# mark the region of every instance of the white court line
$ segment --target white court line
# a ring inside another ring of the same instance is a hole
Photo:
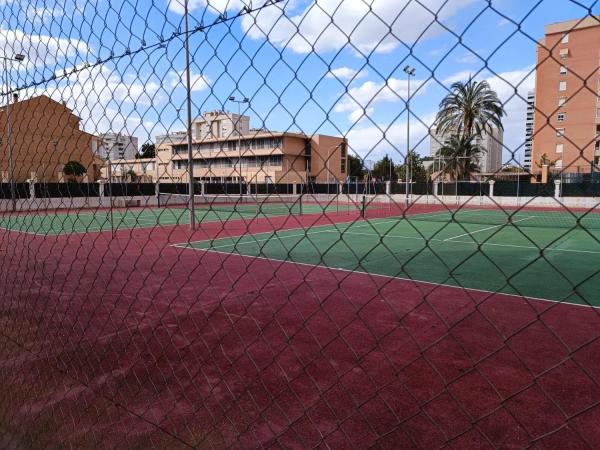
[[[200,248],[192,247],[196,244],[202,244],[208,242],[231,240],[246,236],[244,235],[235,237],[198,241],[186,243],[174,244],[171,246],[181,248],[189,248],[201,250],[223,249],[230,248],[234,249],[239,246],[255,244],[272,240],[278,240],[286,238],[305,237],[315,234],[330,233],[337,233],[341,235],[352,235],[382,238],[391,238],[417,240],[422,240],[428,242],[441,242],[461,244],[468,244],[482,246],[494,246],[547,251],[590,254],[600,254],[600,251],[587,250],[565,249],[557,247],[541,247],[513,244],[503,244],[486,242],[454,240],[457,236],[445,239],[431,238],[426,238],[419,236],[389,235],[383,235],[376,233],[365,233],[328,229],[326,230],[313,231],[307,230],[303,233],[287,235],[278,235],[276,230],[266,238],[230,242],[226,244],[212,246],[205,248]],[[472,232],[472,234],[501,226],[503,225],[490,227]],[[268,233],[263,232],[251,235],[253,236],[265,235]],[[355,226],[356,228],[368,225],[363,224]],[[329,227],[333,225],[322,225],[318,227]],[[294,229],[289,229],[284,231],[294,231]],[[378,222],[381,223],[387,223],[391,221]],[[521,219],[525,220],[535,216]],[[351,224],[356,222],[346,222]]]
[[[445,283],[439,283],[416,279],[396,276],[373,273],[368,272],[358,269],[352,269],[300,262],[296,262],[292,260],[259,256],[243,255],[242,254],[203,248],[196,248],[187,246],[181,247],[181,243],[173,246],[186,249],[190,249],[194,251],[200,251],[207,252],[229,256],[234,256],[251,259],[251,260],[258,259],[268,261],[277,261],[286,264],[291,264],[315,268],[319,268],[336,271],[366,275],[373,277],[398,280],[435,286],[439,286],[466,291],[480,292],[480,293],[515,297],[524,300],[532,300],[565,305],[595,309],[600,309],[600,306],[596,306],[576,303],[559,300],[555,300],[502,292],[453,285]]]
[[[509,223],[502,224],[488,227],[470,232],[465,233],[455,236],[444,239],[444,241],[451,241],[451,240],[465,236],[469,236],[480,232],[486,231],[497,228],[502,227],[523,221],[528,220],[535,217],[536,216],[530,216],[523,218],[516,221],[512,221]]]

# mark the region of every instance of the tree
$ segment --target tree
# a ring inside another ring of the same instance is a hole
[[[125,174],[127,179],[128,178],[133,183],[137,181],[138,177],[137,173],[132,169],[129,169]]]
[[[442,168],[444,173],[448,174],[451,180],[469,180],[472,174],[478,170],[477,162],[484,151],[478,144],[474,142],[476,138],[475,136],[458,136],[454,135],[442,146],[438,152],[438,156],[442,156],[444,164]]]
[[[412,149],[408,154],[406,162],[408,163],[408,174],[410,178],[413,182],[425,182],[428,180],[429,176],[423,162],[424,159],[420,157],[421,156]],[[396,166],[395,172],[396,171],[397,180],[402,181],[406,181],[407,172],[406,168],[406,164]]]
[[[364,176],[364,172],[365,172],[361,158],[348,154],[348,176],[352,177],[356,177],[360,180],[362,180]]]
[[[547,155],[548,154],[544,153],[540,156],[540,161],[535,164],[540,168],[545,167],[543,166],[553,167],[556,165],[556,161],[551,160]]]
[[[64,165],[63,170],[63,174],[68,178],[72,179],[83,176],[87,171],[83,165],[77,161],[69,161]]]
[[[387,155],[385,155],[382,159],[375,163],[373,167],[372,174],[377,180],[381,180],[388,181],[388,180],[395,181],[396,177],[393,160]]]
[[[151,143],[144,143],[141,147],[140,152],[135,155],[136,159],[140,159],[153,158],[156,156],[156,151],[155,144]]]
[[[435,123],[436,133],[441,136],[451,133],[456,134],[460,137],[470,138],[474,136],[481,136],[484,131],[491,131],[493,125],[503,131],[502,117],[506,115],[504,108],[495,91],[492,90],[486,81],[478,82],[470,79],[467,83],[457,82],[451,86],[451,92],[441,101]]]

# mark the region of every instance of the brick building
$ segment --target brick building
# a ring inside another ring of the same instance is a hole
[[[36,179],[41,182],[57,182],[66,180],[63,170],[65,164],[70,161],[80,162],[87,170],[84,180],[95,181],[100,177],[100,171],[103,161],[97,156],[98,138],[80,129],[80,118],[63,104],[43,95],[23,100],[14,99],[9,108],[5,106],[0,109],[0,173],[2,182],[8,182],[10,178],[9,150],[12,146],[13,173],[15,182],[24,182],[29,179]]]
[[[597,170],[600,159],[600,112],[599,95],[600,41],[600,17],[587,17],[582,19],[546,25],[544,38],[539,41],[537,48],[534,127],[531,158],[531,171],[538,174],[543,170],[539,166],[542,155],[546,155],[555,169],[570,173],[589,173]]]

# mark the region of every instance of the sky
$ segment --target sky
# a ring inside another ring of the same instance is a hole
[[[403,68],[408,64],[417,70],[411,81],[410,114],[410,146],[424,156],[429,154],[428,128],[432,125],[440,102],[454,81],[487,80],[503,102],[507,115],[504,119],[504,161],[512,164],[522,161],[527,91],[534,88],[536,40],[542,37],[545,24],[600,13],[596,0],[288,0],[189,0],[190,38],[193,114],[216,109],[237,111],[238,105],[227,101],[231,95],[250,98],[250,104],[241,106],[253,127],[281,131],[343,135],[348,138],[351,152],[371,162],[387,154],[401,162],[407,147],[407,105],[408,83]],[[184,130],[186,117],[185,58],[183,35],[183,0],[60,0],[33,0],[27,3],[16,0],[0,0],[0,43],[4,55],[26,54],[24,63],[8,62],[6,67],[11,87],[23,98],[44,94],[64,102],[82,118],[82,126],[91,133],[120,132],[137,136],[142,144],[167,131]]]

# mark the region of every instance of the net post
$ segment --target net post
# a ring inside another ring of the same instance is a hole
[[[157,207],[161,208],[160,199],[160,183],[158,179],[157,179],[155,183],[155,191],[156,201]]]
[[[367,217],[366,216],[366,197],[364,194],[362,197],[362,202],[360,216],[363,218]]]

